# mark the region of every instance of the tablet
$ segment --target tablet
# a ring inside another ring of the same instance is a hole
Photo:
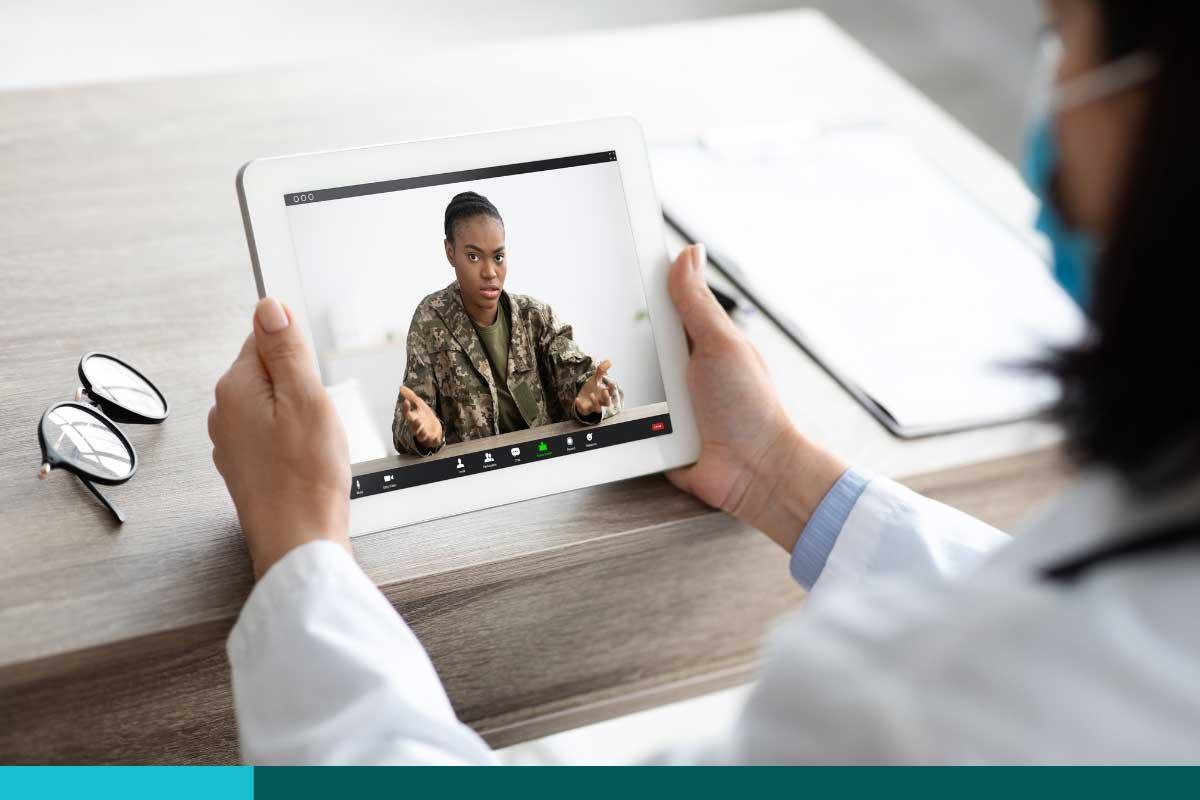
[[[259,296],[273,295],[288,304],[312,345],[317,366],[347,432],[352,466],[351,532],[355,535],[683,466],[697,459],[700,444],[686,387],[687,340],[667,292],[668,252],[641,129],[633,119],[617,118],[255,160],[238,171],[237,186]]]

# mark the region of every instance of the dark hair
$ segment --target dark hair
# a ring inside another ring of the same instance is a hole
[[[1200,370],[1200,330],[1197,325],[1200,278],[1195,253],[1184,246],[1196,223],[1194,191],[1200,184],[1200,126],[1194,109],[1198,72],[1192,4],[1094,0],[1103,26],[1103,45],[1110,60],[1135,51],[1148,51],[1158,62],[1157,72],[1146,86],[1145,115],[1135,139],[1112,226],[1097,257],[1089,313],[1095,330],[1080,346],[1055,353],[1043,366],[1060,380],[1064,395],[1052,415],[1064,426],[1072,455],[1081,463],[1114,467],[1134,486],[1145,491],[1177,484],[1200,472],[1200,400],[1192,393]]]
[[[467,191],[455,195],[445,209],[444,225],[445,239],[453,240],[455,227],[458,223],[477,216],[485,216],[495,219],[503,225],[503,220],[498,210],[486,197],[471,191]]]

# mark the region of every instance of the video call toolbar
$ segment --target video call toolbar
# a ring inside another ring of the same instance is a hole
[[[594,153],[540,160],[389,180],[354,185],[286,193],[283,198],[285,206],[303,205],[361,196],[472,181],[617,161],[616,151],[603,151]]]
[[[580,429],[566,433],[534,438],[500,447],[486,448],[453,457],[432,457],[427,461],[355,476],[351,484],[351,498],[355,499],[405,488],[573,455],[601,448],[668,434],[672,431],[669,413],[610,425]]]

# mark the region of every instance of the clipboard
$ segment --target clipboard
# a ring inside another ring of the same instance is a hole
[[[817,132],[788,125],[744,134],[723,132],[688,143],[661,146],[652,155],[667,223],[689,241],[706,241],[712,266],[895,437],[912,439],[1010,423],[1039,415],[1057,400],[1057,388],[1050,379],[1020,368],[1047,350],[1075,342],[1087,327],[1077,307],[1053,281],[1030,232],[1017,231],[1004,223],[922,154],[884,126],[868,124]],[[827,241],[814,244],[807,270],[825,270],[825,275],[789,273],[788,282],[824,291],[820,303],[839,307],[846,321],[810,302],[789,303],[767,249],[754,247],[755,237],[790,224],[796,239],[820,239],[861,209],[863,236],[893,237],[890,246],[850,241],[839,251]],[[912,330],[872,330],[877,341],[848,349],[842,346],[855,332],[859,296],[872,308],[887,308],[890,300],[920,310]],[[830,280],[829,270],[883,252],[897,253],[883,274],[876,264],[861,264],[846,271],[846,286]],[[939,240],[937,229],[921,222],[926,215],[955,222],[953,247]],[[871,219],[895,207],[886,202],[900,188],[906,201],[891,220]],[[960,336],[977,345],[979,359],[943,340]],[[822,207],[833,180],[848,172],[854,176],[831,189],[838,196]],[[896,373],[910,360],[913,386],[904,386]],[[935,336],[939,313],[952,334]],[[916,358],[895,349],[900,343],[915,344]],[[960,301],[980,310],[973,315],[955,307]],[[1018,297],[1022,307],[996,308]],[[821,320],[797,319],[816,309]],[[728,226],[718,221],[735,205]],[[939,337],[948,352],[938,359]],[[892,292],[882,300],[871,291]],[[969,250],[975,240],[983,252]],[[921,392],[927,383],[928,406]]]

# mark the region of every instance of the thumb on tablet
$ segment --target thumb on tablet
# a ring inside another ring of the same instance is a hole
[[[668,277],[668,291],[690,338],[697,343],[714,336],[732,333],[735,329],[732,322],[723,310],[705,281],[703,268],[706,261],[705,247],[701,244],[694,244],[683,250],[672,265]]]
[[[254,315],[255,343],[257,351],[274,386],[285,391],[306,392],[320,385],[304,337],[295,323],[289,310],[273,297],[267,297],[259,301]]]

